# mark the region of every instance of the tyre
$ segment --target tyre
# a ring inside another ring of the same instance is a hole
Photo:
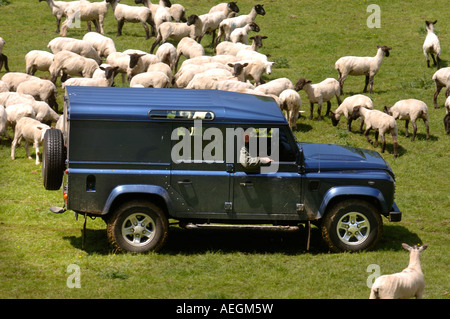
[[[336,252],[369,250],[373,249],[381,238],[383,225],[381,216],[373,205],[363,200],[345,200],[338,203],[327,212],[321,225],[322,237],[332,251]]]
[[[164,244],[168,235],[169,228],[167,219],[162,209],[148,201],[136,200],[124,204],[114,211],[107,222],[107,233],[110,244],[119,251],[124,251],[136,253],[144,253],[152,251],[158,251]]]
[[[63,136],[61,131],[57,129],[48,129],[44,135],[43,146],[43,166],[42,170],[43,178],[43,182],[45,189],[50,190],[59,190],[62,184],[62,180],[64,172],[65,166],[65,157]]]

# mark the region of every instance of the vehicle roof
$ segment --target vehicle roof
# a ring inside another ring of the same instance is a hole
[[[250,124],[254,123],[263,124],[287,124],[286,120],[273,98],[262,96],[218,90],[180,89],[170,88],[165,89],[149,88],[107,87],[87,87],[67,86],[66,91],[66,99],[68,99],[68,120],[116,120],[147,121],[156,119],[150,119],[149,110],[167,110],[212,111],[215,115],[213,122],[242,123]]]

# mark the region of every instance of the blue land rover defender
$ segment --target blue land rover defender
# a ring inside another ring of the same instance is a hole
[[[210,90],[66,87],[63,129],[48,129],[44,139],[43,182],[47,191],[63,189],[64,207],[51,209],[55,212],[73,211],[84,216],[100,216],[106,221],[108,241],[118,250],[136,252],[156,251],[162,247],[168,235],[170,218],[184,224],[212,223],[294,225],[314,223],[320,227],[324,240],[332,251],[356,251],[373,249],[381,237],[384,217],[393,222],[401,220],[401,213],[394,202],[395,180],[392,170],[380,155],[374,151],[344,146],[298,142],[281,111],[272,98],[224,91]]]

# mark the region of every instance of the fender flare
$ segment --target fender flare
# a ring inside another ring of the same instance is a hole
[[[167,190],[160,186],[155,185],[139,184],[131,184],[129,185],[121,185],[117,186],[112,190],[107,199],[102,212],[102,216],[108,214],[114,201],[120,196],[126,194],[143,194],[154,195],[158,196],[162,198],[166,204],[170,216],[171,212],[172,214],[173,209],[171,200]]]

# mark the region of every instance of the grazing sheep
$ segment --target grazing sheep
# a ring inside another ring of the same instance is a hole
[[[104,35],[104,27],[103,29],[104,22],[108,9],[109,4],[105,0],[98,2],[94,2],[92,3],[88,1],[83,0],[81,1],[75,1],[68,6],[65,11],[66,19],[61,26],[60,35],[64,37],[67,35],[67,29],[72,26],[73,21],[99,21],[96,24],[96,31]]]
[[[217,81],[226,80],[232,79],[235,80],[235,78],[232,73],[232,72],[226,69],[218,68],[214,68],[195,75],[185,88],[188,89],[215,89]]]
[[[168,64],[161,62],[156,62],[158,63],[151,64],[146,71],[149,72],[161,72],[165,74],[166,74],[169,79],[170,82],[172,82],[173,75],[172,70]]]
[[[130,83],[130,87],[134,87],[136,85],[140,86],[140,85],[146,88],[166,88],[170,87],[170,80],[168,76],[164,73],[162,72],[156,71],[154,72],[144,72],[136,75],[131,79]]]
[[[56,53],[52,64],[49,70],[52,76],[52,82],[55,83],[58,77],[62,73],[61,82],[65,82],[68,75],[73,76],[92,77],[93,74],[99,67],[98,63],[92,59],[83,57],[73,52],[64,50]]]
[[[5,64],[5,68],[7,72],[10,72],[8,65],[8,60],[7,56],[2,53],[3,47],[6,43],[4,39],[0,37],[0,71],[2,67],[4,63]]]
[[[440,67],[440,57],[441,51],[440,42],[438,38],[434,32],[434,26],[437,22],[437,19],[433,22],[429,21],[425,21],[427,33],[423,46],[423,52],[426,58],[427,62],[427,67],[430,67],[430,63],[429,56],[430,54],[433,60],[433,61],[437,68],[438,70]],[[436,58],[435,60],[434,54],[436,54]]]
[[[435,91],[433,96],[433,100],[434,106],[437,110],[438,106],[437,103],[437,98],[440,92],[443,87],[446,87],[446,92],[445,94],[447,98],[450,94],[450,67],[446,67],[436,71],[432,77],[432,79],[435,83]]]
[[[343,101],[335,111],[331,111],[331,118],[333,126],[336,126],[339,122],[341,115],[343,114],[347,120],[347,129],[349,132],[351,131],[352,117],[351,117],[354,107],[359,105],[368,109],[373,109],[373,101],[368,97],[364,95],[358,94],[345,98]],[[361,122],[360,128],[360,132],[362,133],[363,127],[364,121],[363,123],[363,118],[360,118]]]
[[[237,55],[239,51],[245,50],[256,51],[263,46],[262,40],[268,38],[265,36],[258,35],[249,38],[252,40],[252,45],[248,45],[241,43],[234,43],[229,41],[225,41],[220,43],[216,46],[215,51],[217,55]]]
[[[244,76],[246,80],[254,79],[254,85],[257,86],[265,82],[262,78],[262,75],[265,73],[269,75],[271,74],[271,71],[274,64],[275,66],[275,62],[264,61],[258,60],[248,60],[244,61],[239,61],[242,63],[247,63],[248,65],[244,70]]]
[[[101,66],[93,74],[92,78],[83,78],[77,77],[71,78],[65,81],[62,86],[63,90],[67,86],[89,86],[104,87],[108,87],[112,86],[115,75],[119,67]]]
[[[137,54],[141,55],[141,59],[143,63],[143,67],[144,71],[148,69],[150,65],[160,62],[160,60],[156,55],[147,53],[143,51],[135,49],[129,49],[124,51],[121,53],[128,54]]]
[[[337,80],[332,78],[328,78],[321,82],[315,84],[311,84],[312,81],[308,80],[304,78],[300,78],[295,86],[295,90],[298,91],[304,89],[310,102],[310,119],[314,118],[313,117],[313,107],[316,102],[318,105],[318,121],[322,120],[321,113],[322,103],[327,101],[327,107],[326,116],[328,116],[331,108],[331,103],[330,101],[335,95],[339,106],[341,104],[340,95],[340,86]]]
[[[169,22],[165,22],[160,25],[157,31],[158,33],[157,37],[150,50],[150,53],[152,53],[156,46],[161,43],[165,43],[170,38],[174,40],[180,40],[185,37],[189,37],[194,39],[200,35],[202,31],[203,25],[201,19],[196,15],[190,15],[186,23]]]
[[[127,76],[127,80],[130,81],[133,76],[140,73],[145,72],[145,68],[144,63],[141,58],[145,54],[141,54],[135,53],[128,54],[121,52],[116,52],[109,55],[106,60],[106,63],[113,67],[118,67],[117,72],[122,74],[122,83],[125,83],[125,73]]]
[[[40,122],[35,119],[27,117],[22,117],[17,123],[15,130],[15,135],[12,143],[11,150],[11,159],[15,161],[15,151],[17,143],[23,138],[25,139],[25,146],[26,154],[29,159],[32,159],[30,155],[29,148],[29,143],[32,142],[35,149],[36,157],[36,165],[40,165],[39,153],[39,145],[42,144],[45,132],[51,127]]]
[[[353,76],[365,75],[366,79],[365,82],[365,86],[363,92],[367,92],[367,87],[370,83],[370,93],[373,93],[373,85],[374,77],[377,73],[382,63],[384,56],[389,57],[389,51],[393,48],[382,45],[384,46],[377,46],[377,54],[373,57],[361,57],[349,56],[343,57],[337,60],[335,64],[335,68],[339,74],[338,82],[339,81],[341,89],[341,94],[343,94],[343,86],[346,79],[348,75],[355,75]]]
[[[151,10],[151,23],[152,35],[156,35],[160,25],[165,22],[173,21],[169,11],[166,7],[170,7],[170,1],[166,0],[159,1],[160,4],[152,4],[150,0],[135,0],[135,4],[142,4]],[[165,4],[161,5],[162,2],[165,2]]]
[[[425,285],[425,281],[420,262],[420,253],[428,247],[428,245],[419,246],[415,245],[412,247],[402,242],[402,247],[410,252],[409,265],[402,272],[389,275],[384,275],[377,278],[374,282],[371,289],[370,299],[408,299],[414,297],[417,299],[421,299]]]
[[[88,32],[83,36],[83,40],[89,42],[92,46],[97,52],[100,57],[104,57],[105,58],[110,54],[117,51],[115,45],[114,41],[110,38],[96,32]]]
[[[6,107],[5,108],[7,119],[7,127],[12,127],[13,131],[14,130],[17,124],[17,123],[21,118],[26,117],[35,118],[36,114],[34,109],[32,105],[27,103],[23,103],[19,104],[13,104]]]
[[[55,55],[47,51],[37,50],[33,50],[28,52],[25,56],[26,68],[26,74],[34,75],[38,70],[44,72],[48,71]]]
[[[186,15],[185,17],[186,9],[180,4],[173,4],[168,0],[160,0],[159,3],[160,6],[165,8],[169,10],[168,11],[173,21],[180,22],[186,22]]]
[[[50,126],[52,125],[50,124],[54,122],[56,123],[59,119],[61,116],[54,111],[46,102],[42,101],[37,101],[32,105],[35,112],[35,116],[34,118],[39,121]]]
[[[205,55],[205,51],[202,45],[195,40],[191,38],[187,37],[183,37],[180,41],[177,46],[177,57],[174,69],[175,73],[178,67],[179,60],[182,55],[186,57],[188,59],[200,56],[204,56]]]
[[[54,83],[48,80],[37,78],[39,79],[34,79],[23,82],[17,86],[17,93],[26,94],[31,95],[37,101],[43,101],[47,103],[52,109],[56,111],[58,110],[57,95],[57,89]]]
[[[31,96],[26,94],[22,94],[15,92],[11,92],[7,91],[9,92],[4,92],[0,93],[0,105],[2,105],[6,108],[11,105],[16,104],[28,104],[32,105],[36,102],[35,99]]]
[[[122,29],[125,22],[137,23],[141,23],[144,28],[146,35],[146,39],[150,39],[149,27],[148,29],[147,23],[152,24],[151,18],[152,18],[150,9],[145,7],[139,7],[131,6],[123,4],[119,4],[119,0],[106,0],[107,3],[111,4],[115,19],[118,23],[117,36],[122,36]]]
[[[375,133],[375,147],[379,146],[378,145],[378,135],[380,135],[382,142],[382,153],[384,153],[386,144],[385,137],[385,133],[391,133],[393,139],[394,153],[394,158],[398,157],[398,141],[397,143],[398,132],[397,125],[395,119],[391,116],[378,110],[370,110],[360,106],[355,106],[352,113],[352,119],[355,120],[361,116],[364,118],[365,130],[364,134],[371,145],[373,142],[368,135],[371,129],[377,130]]]
[[[254,22],[250,22],[250,23],[241,28],[237,28],[231,32],[230,37],[231,42],[236,43],[238,42],[241,43],[248,45],[248,34],[250,31],[259,32],[260,30],[259,26]]]
[[[19,72],[9,72],[4,75],[1,79],[8,87],[8,91],[14,92],[17,90],[17,86],[21,83],[32,79],[39,79],[38,77],[30,75],[25,73]]]
[[[9,139],[10,137],[7,131],[7,116],[5,108],[3,105],[0,105],[0,138],[3,136],[5,136],[5,138]]]
[[[281,110],[286,112],[286,118],[288,121],[289,125],[292,130],[298,128],[296,123],[298,118],[301,105],[301,98],[299,94],[294,90],[290,88],[282,91],[279,95],[280,102],[280,106]]]
[[[175,46],[173,44],[169,43],[162,43],[158,48],[158,49],[155,54],[159,59],[162,62],[167,64],[172,70],[175,69],[175,65],[177,60],[177,50]]]
[[[427,141],[430,137],[429,130],[429,124],[428,109],[426,104],[422,101],[415,99],[408,99],[404,100],[401,100],[397,102],[391,107],[384,106],[384,112],[394,117],[394,119],[405,120],[406,137],[409,137],[408,126],[410,120],[413,127],[413,135],[411,141],[414,141],[416,136],[417,130],[417,125],[416,123],[417,119],[422,118],[425,124],[427,135],[426,134]]]
[[[7,84],[1,80],[0,81],[0,93],[4,92],[8,92],[9,90],[9,88]]]
[[[224,37],[224,41],[229,41],[231,33],[234,29],[238,28],[243,27],[251,22],[254,22],[258,14],[264,16],[265,12],[263,5],[257,4],[251,10],[249,14],[225,19],[220,23],[219,27],[219,31],[216,40],[216,46],[221,40],[222,34]]]
[[[218,81],[215,81],[213,89],[227,91],[240,92],[244,92],[249,90],[253,91],[254,87],[252,84],[245,82],[233,80],[222,80]]]
[[[48,43],[47,47],[51,50],[53,54],[55,54],[63,50],[70,51],[86,58],[94,59],[99,65],[102,60],[94,47],[87,41],[72,38],[64,37],[58,37],[53,39]]]
[[[265,94],[269,94],[273,95],[278,96],[285,90],[290,89],[294,89],[294,87],[291,81],[287,78],[279,78],[270,81],[264,84],[260,85],[255,88],[255,90],[261,92]]]
[[[199,74],[211,69],[220,68],[227,70],[229,69],[224,64],[215,62],[216,63],[206,63],[198,65],[196,64],[189,64],[182,66],[178,72],[175,75],[173,79],[173,86],[177,88],[182,88],[186,87],[196,74]]]

